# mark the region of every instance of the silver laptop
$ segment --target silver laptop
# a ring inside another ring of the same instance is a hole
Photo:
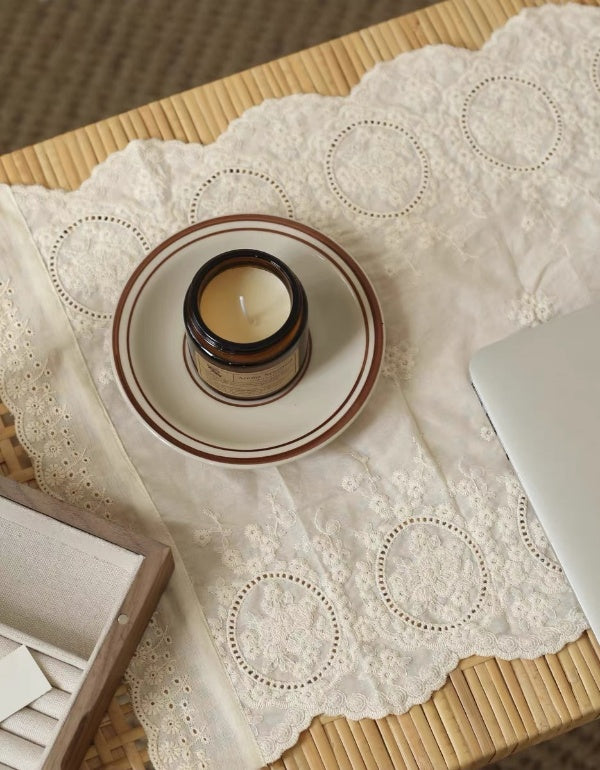
[[[507,454],[545,530],[594,632],[600,635],[600,302],[573,313],[550,321],[543,325],[525,330],[479,351],[471,361],[470,371],[473,384]]]

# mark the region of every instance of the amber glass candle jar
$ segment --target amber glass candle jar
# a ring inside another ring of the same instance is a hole
[[[243,400],[261,399],[285,388],[301,371],[308,349],[308,309],[305,291],[295,274],[278,258],[257,250],[240,249],[222,253],[208,261],[195,275],[187,291],[184,303],[184,320],[190,353],[200,377],[212,389],[231,398]]]

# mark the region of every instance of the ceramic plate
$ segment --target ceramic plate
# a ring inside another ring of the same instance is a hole
[[[156,248],[137,268],[126,285],[116,309],[113,330],[113,355],[117,376],[124,393],[143,421],[161,438],[186,453],[214,463],[242,467],[280,464],[320,447],[340,433],[357,416],[374,387],[381,364],[384,341],[382,315],[374,290],[357,263],[340,247],[321,233],[290,220],[260,215],[227,216],[202,222],[178,233]],[[240,248],[254,248],[274,254],[286,262],[299,278],[307,293],[312,346],[308,365],[292,387],[261,402],[234,403],[203,388],[187,356],[184,342],[183,301],[187,288],[198,268],[217,253]]]

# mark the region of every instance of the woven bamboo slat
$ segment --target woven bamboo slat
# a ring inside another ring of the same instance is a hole
[[[291,750],[270,766],[274,770],[447,770],[477,768],[600,716],[600,646],[589,632],[557,653],[534,660],[506,661],[474,657],[461,662],[442,689],[427,702],[399,716],[353,722],[341,717],[317,717]],[[0,157],[0,181],[74,189],[89,176],[93,167],[134,138],[153,137],[205,143],[213,142],[233,118],[264,99],[299,92],[316,92],[327,95],[346,94],[369,68],[402,52],[428,44],[445,43],[475,49],[522,7],[544,5],[543,0],[448,0],[418,12],[395,19],[204,86],[199,87]],[[124,684],[116,694],[82,766],[86,770],[139,770],[150,767],[142,729],[136,719]],[[33,465],[20,445],[9,410],[0,402],[0,472],[24,483],[35,484]],[[587,5],[600,5],[600,0],[582,0]]]

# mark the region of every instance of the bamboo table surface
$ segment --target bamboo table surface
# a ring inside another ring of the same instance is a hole
[[[272,770],[327,770],[355,768],[362,770],[454,770],[480,767],[522,748],[554,736],[600,716],[600,645],[589,631],[555,655],[547,655],[537,659],[512,661],[475,657],[463,661],[432,699],[400,716],[353,722],[341,717],[318,717],[283,758],[271,765]],[[543,0],[450,0],[168,98],[0,157],[0,181],[74,189],[89,176],[93,167],[133,139],[152,137],[210,143],[243,111],[265,99],[298,92],[316,92],[327,95],[345,94],[373,64],[427,44],[445,43],[475,49],[522,7],[544,5]],[[88,770],[141,770],[149,765],[143,730],[137,722],[125,686],[119,688],[82,766]],[[34,471],[24,449],[20,446],[12,417],[0,402],[0,472],[25,483],[35,484]],[[600,5],[600,0],[584,0],[589,5]]]

